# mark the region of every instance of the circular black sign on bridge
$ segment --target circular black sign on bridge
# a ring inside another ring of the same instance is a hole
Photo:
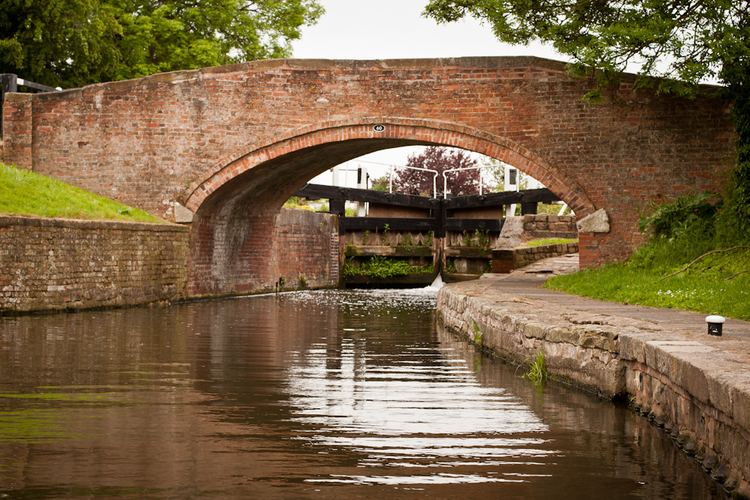
[[[378,124],[374,126],[373,129],[375,132],[383,132],[385,129],[385,125],[381,124]]]

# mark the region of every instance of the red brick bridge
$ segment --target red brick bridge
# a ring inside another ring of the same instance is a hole
[[[192,212],[190,282],[191,294],[213,294],[258,290],[277,278],[281,253],[304,253],[304,248],[277,248],[268,241],[280,205],[310,178],[343,161],[381,149],[418,144],[437,144],[464,148],[502,160],[535,177],[572,207],[580,219],[604,208],[609,219],[609,232],[581,232],[581,264],[585,267],[624,258],[642,241],[637,228],[638,215],[648,206],[687,193],[723,189],[736,156],[729,102],[708,86],[694,99],[655,95],[651,91],[635,89],[629,76],[607,94],[603,103],[594,105],[581,101],[591,82],[570,77],[562,63],[529,57],[375,61],[276,60],[156,75],[136,80],[99,84],[52,94],[8,94],[5,102],[3,159],[145,209],[169,219]]]

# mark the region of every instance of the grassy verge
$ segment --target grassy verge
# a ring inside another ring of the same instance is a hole
[[[136,222],[165,223],[166,222],[142,210],[131,207],[48,177],[0,163],[0,214],[36,216],[40,217],[127,221]]]
[[[643,267],[632,262],[605,266],[601,269],[587,270],[571,275],[552,278],[546,283],[548,287],[580,295],[619,302],[689,310],[718,314],[750,321],[750,272],[737,275],[750,267],[750,249],[725,255],[709,255],[685,271],[669,277],[687,264],[665,267]]]
[[[307,200],[303,198],[295,196],[292,196],[284,203],[283,208],[289,209],[302,210],[317,212],[329,212],[329,204],[328,200]]]
[[[599,269],[587,270],[571,275],[552,278],[546,283],[547,287],[585,296],[624,303],[690,310],[750,320],[750,241],[727,230],[733,221],[725,219],[715,202],[705,196],[681,199],[669,206],[664,206],[644,222],[644,227],[654,233],[650,242],[638,251],[625,263],[607,265]]]

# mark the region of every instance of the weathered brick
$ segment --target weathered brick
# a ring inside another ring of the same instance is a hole
[[[130,305],[183,298],[187,279],[188,230],[182,226],[112,222],[66,220],[0,216],[0,248],[11,249],[16,255],[24,255],[21,259],[0,257],[0,293],[0,312],[14,312]]]

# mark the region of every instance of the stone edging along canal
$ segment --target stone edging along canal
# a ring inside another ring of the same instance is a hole
[[[714,478],[739,495],[750,498],[750,323],[728,320],[722,337],[708,337],[702,315],[684,312],[606,303],[560,293],[540,288],[543,279],[516,275],[485,275],[482,279],[445,286],[438,294],[437,311],[438,326],[458,334],[492,353],[515,363],[526,363],[543,351],[549,373],[553,377],[610,398],[625,398],[638,411],[643,413],[672,435],[684,450],[698,459]]]

